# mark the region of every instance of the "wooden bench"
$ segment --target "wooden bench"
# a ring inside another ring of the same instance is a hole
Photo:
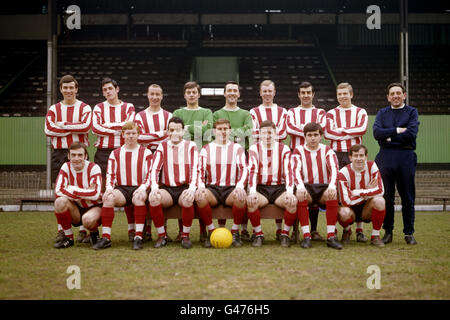
[[[53,197],[30,197],[28,198],[23,198],[19,199],[19,203],[20,207],[19,206],[19,211],[23,211],[23,205],[26,203],[49,203],[53,204],[55,200],[55,198]]]
[[[444,212],[448,209],[446,207],[447,201],[449,201],[450,200],[450,196],[448,195],[440,196],[422,195],[416,195],[416,199],[427,199],[432,200],[438,202],[442,201],[443,203],[443,210]]]
[[[284,210],[272,204],[270,204],[260,210],[261,219],[284,219]],[[229,207],[225,207],[221,205],[216,207],[212,208],[212,219],[233,219],[232,209]],[[177,204],[171,207],[163,210],[166,219],[181,219],[181,208]],[[296,243],[299,238],[298,222],[296,221],[293,226],[294,234],[295,238],[290,240],[295,243]],[[199,218],[197,213],[195,213],[195,218]]]
[[[443,201],[443,210],[445,213],[446,209],[446,203],[450,198],[449,196],[443,196],[441,197],[433,197],[433,200],[436,201]]]

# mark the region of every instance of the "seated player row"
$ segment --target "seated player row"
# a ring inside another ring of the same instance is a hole
[[[303,82],[299,85],[298,92],[300,103],[297,107],[286,109],[274,103],[276,92],[275,82],[265,79],[260,85],[261,104],[248,111],[237,106],[240,96],[239,85],[235,82],[227,82],[224,87],[225,106],[212,114],[211,109],[199,107],[200,87],[195,81],[188,81],[182,90],[187,105],[176,110],[173,114],[162,108],[163,90],[159,85],[153,84],[148,87],[147,94],[149,105],[146,109],[136,114],[133,104],[119,100],[120,88],[115,80],[108,78],[103,79],[101,83],[102,93],[106,100],[96,105],[92,110],[90,106],[77,99],[78,83],[72,75],[64,75],[60,81],[60,91],[64,99],[49,108],[45,124],[45,133],[50,138],[53,149],[51,180],[55,181],[60,168],[66,160],[67,149],[75,140],[88,144],[88,134],[90,130],[97,136],[95,162],[101,166],[104,182],[108,157],[113,150],[123,145],[124,141],[121,137],[121,128],[126,121],[134,121],[138,123],[141,133],[138,138],[139,143],[154,152],[160,143],[167,138],[168,121],[173,116],[179,117],[184,121],[186,129],[184,138],[195,141],[199,150],[212,139],[211,132],[213,121],[222,118],[229,119],[231,126],[231,140],[242,145],[248,153],[249,146],[257,142],[261,123],[265,120],[271,120],[275,123],[278,142],[290,135],[290,150],[305,143],[303,128],[308,122],[318,122],[324,130],[326,138],[330,140],[330,145],[337,155],[339,168],[349,163],[347,153],[352,145],[360,144],[367,129],[367,114],[365,110],[352,104],[353,90],[350,84],[342,83],[337,86],[336,94],[339,105],[328,112],[314,106],[313,101],[315,90],[311,83]],[[310,213],[312,240],[324,240],[317,231],[318,208],[312,207]],[[134,224],[133,210],[132,206],[125,206],[129,226]],[[250,240],[247,230],[247,215],[244,216],[241,237],[246,240]],[[277,231],[277,239],[281,239],[281,220],[276,220]],[[206,227],[200,222],[201,237],[206,238]],[[180,218],[177,240],[181,240],[182,222]],[[146,235],[151,235],[149,228],[151,224],[147,222]],[[362,230],[362,222],[358,221],[359,230]],[[222,227],[225,223],[223,219],[218,225]]]
[[[103,205],[98,202],[101,192],[101,171],[99,166],[86,160],[86,147],[78,142],[69,147],[69,161],[63,165],[57,180],[55,191],[58,197],[55,202],[55,211],[58,222],[66,235],[54,245],[59,249],[74,245],[71,226],[82,223],[91,233],[91,242],[95,250],[111,247],[111,228],[114,217],[114,208],[133,204],[136,229],[133,245],[133,249],[142,249],[144,227],[148,200],[150,214],[158,233],[155,248],[161,248],[167,244],[167,237],[164,221],[163,209],[178,203],[182,209],[182,248],[192,247],[189,235],[194,215],[194,200],[197,205],[197,213],[207,227],[209,236],[215,228],[210,208],[220,204],[232,207],[233,217],[233,246],[242,246],[239,234],[239,227],[246,209],[256,236],[251,245],[258,247],[263,244],[264,235],[261,226],[259,209],[271,203],[285,209],[281,243],[284,248],[289,246],[289,230],[298,216],[304,237],[301,246],[305,248],[311,247],[311,235],[309,231],[308,206],[317,205],[326,208],[327,234],[327,246],[337,249],[343,248],[335,234],[338,217],[338,180],[342,205],[338,219],[344,227],[343,241],[349,239],[348,225],[354,221],[356,216],[373,222],[372,245],[384,246],[378,235],[384,216],[383,185],[374,161],[367,161],[367,149],[361,145],[352,146],[350,157],[354,161],[339,172],[335,152],[328,146],[321,144],[323,133],[321,124],[309,123],[304,127],[306,144],[295,148],[292,154],[286,145],[277,141],[276,126],[270,121],[263,121],[260,128],[260,141],[249,148],[249,163],[247,168],[244,147],[230,141],[231,126],[229,120],[221,119],[214,122],[214,141],[203,147],[199,155],[195,142],[184,140],[184,123],[179,117],[172,117],[169,121],[167,140],[159,144],[153,156],[150,150],[138,144],[139,127],[136,123],[128,122],[122,127],[122,134],[125,144],[111,152],[108,162],[106,189],[102,197]],[[101,220],[102,226],[102,237],[98,239],[98,227]],[[205,241],[206,248],[211,246],[208,237]],[[248,195],[244,188],[248,179]]]

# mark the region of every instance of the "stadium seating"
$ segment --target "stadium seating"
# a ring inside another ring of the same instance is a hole
[[[149,83],[159,83],[164,89],[163,106],[172,111],[185,103],[181,92],[183,84],[190,79],[191,66],[194,55],[228,55],[238,57],[241,94],[240,106],[250,108],[261,101],[257,89],[263,79],[272,79],[277,85],[276,103],[285,107],[292,107],[298,105],[297,90],[300,81],[309,81],[316,86],[316,105],[328,110],[336,106],[335,89],[331,74],[338,82],[351,82],[355,92],[353,101],[356,105],[365,107],[370,115],[386,105],[385,87],[389,82],[399,81],[398,47],[346,47],[324,46],[324,54],[329,63],[329,70],[320,52],[313,41],[305,37],[303,45],[287,46],[282,41],[264,42],[264,46],[241,40],[207,42],[199,49],[188,48],[186,42],[179,41],[165,47],[133,46],[125,47],[100,45],[96,46],[68,45],[58,48],[58,78],[65,74],[73,74],[80,83],[79,97],[92,106],[103,100],[99,84],[103,77],[110,76],[119,82],[122,98],[134,103],[139,112],[147,106],[146,89]],[[0,57],[0,63],[3,68],[0,79],[0,90],[23,69],[28,62],[33,61],[7,90],[0,95],[0,116],[44,116],[47,108],[46,49],[41,43],[31,42],[8,42]],[[410,104],[419,108],[419,113],[449,113],[450,83],[447,78],[450,63],[447,58],[450,48],[411,47],[410,52],[410,79],[409,92]],[[204,96],[199,102],[215,110],[224,104],[221,98],[209,99]]]

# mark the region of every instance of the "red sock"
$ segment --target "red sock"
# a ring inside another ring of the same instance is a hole
[[[382,226],[385,216],[385,209],[381,210],[378,210],[374,208],[372,210],[371,218],[374,231],[375,230],[380,230]]]
[[[161,205],[157,205],[159,206],[150,206],[150,214],[154,224],[156,228],[159,228],[164,226],[164,222],[165,222],[164,218],[163,209]]]
[[[195,214],[194,210],[194,206],[192,204],[192,206],[185,208],[187,207],[181,207],[182,209],[182,225],[190,228],[192,226],[192,222]]]
[[[183,220],[182,219],[178,219],[178,225],[180,234],[181,233],[183,229]]]
[[[308,202],[309,201],[305,200],[300,202],[298,202],[297,211],[297,216],[301,227],[305,227],[305,226],[309,228],[309,217]],[[311,233],[309,232],[304,231],[303,236],[304,238],[311,237]]]
[[[61,224],[62,227],[65,232],[66,237],[73,239],[73,234],[66,234],[66,231],[71,229],[72,227],[72,220],[71,215],[69,210],[66,210],[66,211],[59,213],[55,213],[58,223]]]
[[[133,205],[129,205],[129,206],[124,207],[124,209],[127,219],[127,223],[130,224],[134,224],[135,222],[134,210],[134,206]]]
[[[326,201],[326,216],[327,228],[333,226],[333,230],[335,230],[335,226],[337,221],[338,209],[338,201],[336,200],[330,200]],[[327,236],[328,238],[333,237],[334,237],[335,233],[336,232],[329,232],[328,230]]]
[[[143,225],[144,227],[147,212],[147,208],[144,204],[144,206],[134,206],[134,218],[136,225],[136,236],[143,237]],[[139,229],[138,226],[138,225],[140,225]]]
[[[232,206],[233,222],[234,224],[239,225],[242,223],[244,216],[246,212],[246,207],[242,208],[238,208],[238,207],[234,205]]]
[[[344,228],[348,227],[352,222],[353,224],[353,218],[350,218],[345,221],[343,221],[339,220],[340,225]]]
[[[212,212],[211,208],[209,204],[206,204],[206,206],[202,208],[198,207],[197,208],[200,219],[205,225],[206,226],[208,226],[212,224]]]
[[[114,218],[114,209],[113,207],[109,208],[107,207],[103,207],[101,211],[101,215],[102,223],[103,228],[107,228],[111,229]],[[102,235],[102,237],[106,238],[111,239],[111,235],[109,232],[105,232],[105,230],[103,230]]]
[[[291,213],[287,210],[285,210],[284,213],[284,222],[285,226],[292,227],[293,223],[294,224],[297,217],[297,214],[295,213]],[[283,229],[281,233],[284,234],[289,235],[289,233],[287,230]]]
[[[249,219],[251,223],[254,228],[258,226],[260,226],[260,213],[259,209],[257,209],[253,212],[247,212],[248,216]]]
[[[298,218],[301,226],[305,226],[309,225],[309,218],[308,203],[306,199],[305,201],[299,202],[301,201],[298,202],[297,213]]]
[[[61,213],[54,212],[55,214],[55,216],[57,220],[57,222],[63,229],[64,230],[65,221],[65,217],[63,212]]]

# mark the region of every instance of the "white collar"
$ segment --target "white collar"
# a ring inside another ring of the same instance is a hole
[[[406,106],[405,105],[403,102],[402,106],[396,108],[391,105],[391,109],[396,109],[394,110],[402,109]]]

